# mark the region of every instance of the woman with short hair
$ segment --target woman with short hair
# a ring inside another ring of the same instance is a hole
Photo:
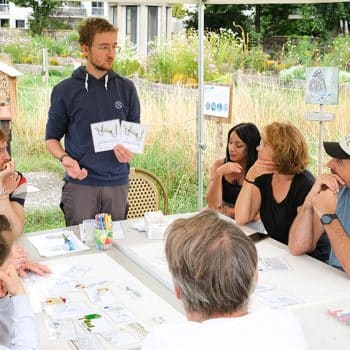
[[[241,225],[246,224],[254,219],[260,211],[260,217],[267,231],[271,237],[283,243],[288,244],[289,229],[297,214],[297,210],[303,203],[315,180],[313,175],[306,168],[308,161],[308,153],[305,138],[297,128],[289,123],[273,122],[263,129],[261,144],[258,147],[258,159],[246,174],[244,183],[236,202],[236,221]]]

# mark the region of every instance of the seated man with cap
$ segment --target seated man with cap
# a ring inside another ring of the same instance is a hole
[[[329,264],[345,271],[350,278],[350,135],[347,135],[338,142],[324,142],[324,147],[326,152],[332,159],[326,164],[330,170],[331,174],[323,174],[319,176],[306,198],[303,205],[299,210],[298,214],[290,230],[288,247],[293,255],[300,255],[312,251],[323,232],[326,231],[331,244],[331,250],[329,258]]]

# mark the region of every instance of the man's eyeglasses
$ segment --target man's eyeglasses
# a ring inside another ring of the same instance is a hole
[[[121,47],[116,45],[112,45],[112,46],[106,44],[103,44],[95,46],[97,49],[105,53],[113,52],[118,53],[120,53],[121,49]]]

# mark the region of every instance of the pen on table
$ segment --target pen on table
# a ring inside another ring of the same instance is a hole
[[[70,239],[64,234],[61,235],[63,236],[65,245],[68,247],[68,250],[75,250],[75,248],[74,244],[71,239]]]

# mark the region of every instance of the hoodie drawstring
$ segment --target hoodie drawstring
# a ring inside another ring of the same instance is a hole
[[[105,85],[104,83],[105,87],[106,92],[108,89],[107,85],[108,83],[108,72],[105,76]]]
[[[106,92],[108,89],[108,74],[106,74],[105,77],[105,81],[104,85]],[[85,82],[85,88],[88,93],[88,73],[86,73]]]
[[[88,73],[86,73],[85,84],[85,88],[88,93]]]

